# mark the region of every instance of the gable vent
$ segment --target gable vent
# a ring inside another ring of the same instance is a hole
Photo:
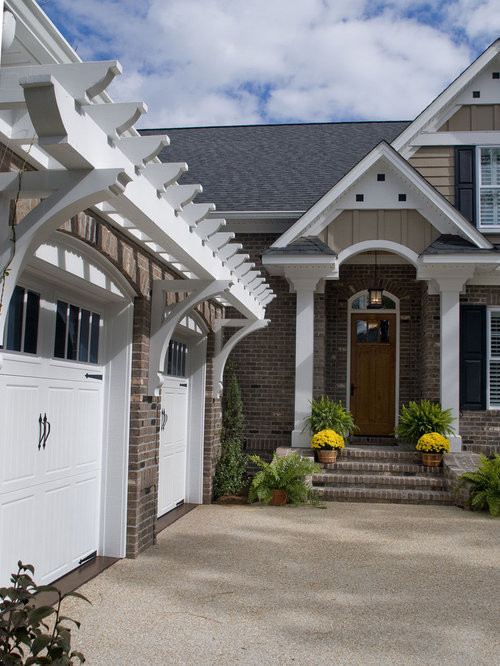
[[[385,181],[385,175],[384,173],[380,173],[378,174],[377,175],[377,181],[381,182]]]
[[[480,98],[480,91],[473,91],[472,96],[474,98]]]
[[[356,202],[363,202],[364,200],[364,195],[362,194],[356,194]]]
[[[403,202],[407,201],[406,200],[406,194],[403,193],[398,195],[398,201]]]
[[[492,75],[492,79],[500,79],[500,72],[493,72]]]

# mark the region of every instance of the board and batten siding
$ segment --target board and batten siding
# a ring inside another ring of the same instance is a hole
[[[440,127],[438,131],[446,132],[447,131],[466,131],[491,131],[500,130],[500,104],[487,104],[483,105],[462,105],[459,110]]]
[[[441,194],[453,205],[455,205],[455,179],[454,146],[423,146],[409,159],[409,163]]]
[[[370,240],[388,240],[406,246],[419,254],[435,240],[440,234],[432,226],[417,210],[345,210],[320,234],[320,238],[338,253],[347,248],[359,242]]]

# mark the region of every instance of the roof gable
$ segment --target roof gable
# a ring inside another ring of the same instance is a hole
[[[404,157],[408,159],[418,147],[412,145],[413,140],[422,132],[435,132],[464,104],[491,104],[500,102],[500,79],[493,78],[493,73],[500,71],[500,39],[497,39],[458,77],[427,107],[416,118],[391,144]],[[480,92],[480,97],[473,96],[474,92]]]
[[[417,209],[442,234],[458,235],[481,248],[492,248],[491,243],[474,227],[406,161],[387,143],[381,142],[315,204],[288,230],[273,243],[273,247],[285,247],[301,236],[317,235],[336,218],[341,211],[347,209],[377,209],[400,208]],[[378,173],[385,175],[385,181],[378,181]],[[399,201],[399,194],[405,195],[406,201]],[[363,194],[363,201],[356,200]]]

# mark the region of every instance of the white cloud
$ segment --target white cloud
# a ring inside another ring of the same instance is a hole
[[[377,3],[366,0],[309,0],[300,3],[283,0],[151,0],[140,3],[130,0],[86,0],[81,4],[71,0],[52,0],[45,8],[83,59],[118,58],[124,66],[124,77],[110,90],[113,97],[120,100],[145,100],[150,109],[141,126],[158,127],[269,122],[413,118],[489,43],[500,29],[495,0],[459,0],[432,3],[415,0],[398,0]]]

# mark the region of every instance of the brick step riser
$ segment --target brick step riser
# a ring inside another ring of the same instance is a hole
[[[408,451],[389,451],[385,450],[375,451],[370,451],[366,449],[361,450],[344,448],[338,456],[338,460],[360,461],[367,462],[404,462],[410,464],[421,464],[421,456],[418,452]]]
[[[354,473],[386,475],[396,474],[401,476],[406,475],[424,475],[443,476],[443,467],[425,467],[421,465],[410,465],[403,463],[386,463],[341,461],[337,463],[322,465],[325,471],[339,472],[347,474]]]
[[[331,478],[325,478],[325,475],[313,476],[313,485],[318,485],[331,488],[346,487],[380,488],[397,490],[402,489],[440,490],[441,491],[445,490],[444,479],[408,477],[379,477],[373,476],[369,478],[357,476],[353,477],[349,477],[344,475],[331,475]]]
[[[429,491],[407,490],[392,491],[377,489],[368,489],[364,490],[345,488],[316,488],[320,497],[325,501],[353,502],[374,503],[394,503],[424,505],[454,505],[454,498],[448,493],[441,491]]]

